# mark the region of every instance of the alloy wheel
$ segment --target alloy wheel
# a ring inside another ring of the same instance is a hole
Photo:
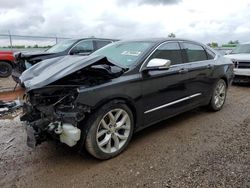
[[[104,152],[107,153],[113,153],[121,149],[126,143],[129,137],[131,129],[131,121],[129,116],[127,112],[121,108],[117,108],[110,111],[104,115],[99,124],[97,130],[96,135],[96,139],[98,147]]]
[[[224,82],[219,82],[217,86],[216,86],[214,98],[214,103],[217,108],[219,108],[224,104],[226,96],[226,84],[225,86]]]

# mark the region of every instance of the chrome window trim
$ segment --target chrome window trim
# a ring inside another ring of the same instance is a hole
[[[107,41],[111,43],[115,42],[114,41],[106,39],[97,39],[93,38],[94,41]]]
[[[145,114],[161,109],[175,104],[191,99],[198,96],[202,95],[202,93],[197,93],[192,95],[176,100],[177,101],[173,101],[169,103],[162,105],[146,111],[143,113]]]
[[[151,55],[162,45],[167,43],[171,43],[175,42],[179,43],[184,42],[189,42],[187,41],[167,41],[165,42],[164,42],[158,45],[150,54],[144,61],[141,66],[139,70],[139,72],[142,72],[142,70],[144,66],[148,60]],[[192,64],[196,63],[200,63],[206,61],[216,60],[217,59],[219,55],[216,53],[214,54],[216,54],[214,58],[215,59],[209,59],[201,61],[197,61],[191,62],[183,63],[172,65],[171,64],[170,68],[175,67],[181,66],[184,65]],[[206,51],[206,48],[201,45],[200,46]],[[192,42],[191,40],[190,42]],[[212,52],[214,52],[213,50]]]
[[[208,59],[210,60],[197,61],[193,62],[184,63],[172,65],[171,64],[170,68],[175,67],[181,66],[184,65],[195,64],[202,63],[202,62],[214,60],[215,59]]]

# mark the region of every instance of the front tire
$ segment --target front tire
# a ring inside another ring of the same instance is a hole
[[[12,71],[12,67],[8,62],[0,61],[0,77],[5,77],[3,78],[8,77],[11,75]]]
[[[222,109],[226,99],[227,91],[227,87],[226,82],[222,79],[220,79],[215,85],[213,91],[212,97],[208,106],[210,110],[214,111],[218,111]]]
[[[89,119],[90,127],[86,137],[85,146],[86,149],[90,154],[99,159],[108,159],[116,156],[122,152],[126,147],[131,139],[133,133],[134,125],[133,115],[131,111],[128,106],[122,103],[118,103],[115,101],[106,104],[96,111]]]

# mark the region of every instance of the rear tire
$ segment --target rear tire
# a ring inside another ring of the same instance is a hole
[[[92,155],[97,158],[102,160],[111,158],[116,156],[122,152],[127,146],[131,139],[133,133],[134,125],[133,115],[131,111],[127,105],[116,101],[111,101],[100,108],[93,114],[92,114],[88,120],[88,123],[90,127],[86,137],[85,146],[86,150]]]
[[[227,91],[227,86],[226,82],[222,79],[220,79],[215,85],[213,89],[213,92],[210,102],[208,106],[210,110],[214,111],[218,111],[222,109],[226,99]]]
[[[3,78],[8,77],[11,75],[12,71],[12,67],[10,63],[2,61],[0,61],[0,77],[5,77]]]

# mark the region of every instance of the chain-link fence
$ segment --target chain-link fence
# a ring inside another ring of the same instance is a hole
[[[53,36],[40,36],[22,35],[10,34],[10,32],[7,34],[0,34],[0,50],[4,50],[23,51],[38,51],[43,50],[61,41],[62,40],[69,39],[69,38]]]

